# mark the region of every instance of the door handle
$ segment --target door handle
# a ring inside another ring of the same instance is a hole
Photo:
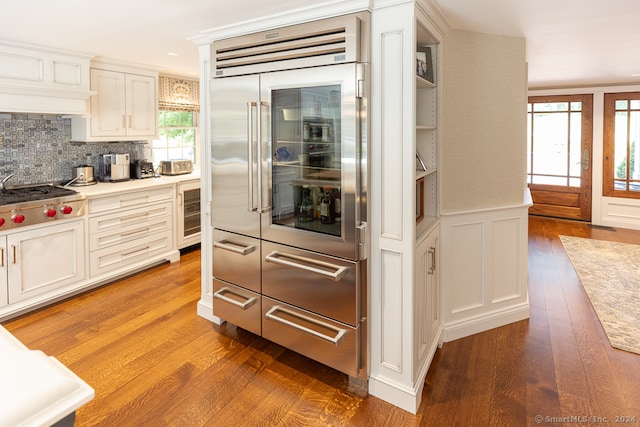
[[[270,181],[271,172],[271,160],[272,146],[269,126],[271,121],[269,111],[270,103],[261,101],[257,103],[257,127],[258,137],[257,152],[258,181],[259,185],[258,194],[258,211],[261,213],[269,212],[272,208],[271,200],[271,194],[264,194],[265,188],[270,188],[271,186],[266,184]],[[267,146],[265,151],[263,145],[266,140]],[[267,167],[266,178],[264,168],[266,163]],[[263,121],[263,112],[266,112],[266,116]],[[262,128],[266,125],[266,129]]]
[[[244,303],[237,301],[224,295],[225,293],[229,293],[243,298],[247,298],[245,296],[235,293],[231,289],[227,287],[223,287],[223,288],[213,294],[213,297],[222,300],[240,308],[243,310],[245,310],[252,306],[257,300],[257,297],[251,297],[247,299]]]
[[[274,251],[265,257],[266,261],[269,262],[281,265],[295,268],[316,274],[337,281],[341,280],[347,271],[348,267],[344,266],[337,266],[333,264],[296,255],[286,254]]]
[[[582,153],[582,170],[586,171],[589,170],[590,164],[590,150],[588,149],[584,149]]]
[[[214,241],[213,246],[218,248],[239,254],[245,256],[251,253],[256,249],[256,245],[250,245],[246,246],[233,242],[226,240],[222,240],[220,241]]]
[[[255,121],[254,110],[258,104],[255,102],[247,102],[247,133],[248,137],[247,144],[247,156],[248,178],[248,212],[255,212],[257,208],[253,195],[254,195],[254,167],[256,164],[255,160],[254,147],[255,143],[254,138],[254,125]]]
[[[337,346],[340,344],[347,330],[339,328],[327,323],[300,313],[292,311],[277,305],[271,308],[265,315],[266,319],[274,320],[329,342]],[[280,311],[289,315],[331,330],[336,332],[336,335],[333,337],[326,335],[314,330],[298,324],[286,319],[279,317],[273,313]]]

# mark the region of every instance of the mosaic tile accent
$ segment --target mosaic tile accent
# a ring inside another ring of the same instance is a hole
[[[58,116],[25,114],[14,114],[0,113],[0,179],[12,173],[16,175],[6,184],[11,186],[46,183],[63,182],[72,179],[72,168],[81,165],[93,165],[97,173],[100,154],[115,153],[130,153],[132,159],[151,159],[151,153],[148,141],[97,143],[85,143],[69,142],[71,138],[71,119]]]

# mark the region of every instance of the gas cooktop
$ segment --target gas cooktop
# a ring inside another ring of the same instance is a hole
[[[52,185],[44,184],[4,189],[0,191],[0,232],[9,229],[44,223],[69,218],[84,216],[85,195],[69,188]]]
[[[42,200],[61,197],[72,196],[78,194],[76,191],[66,188],[50,185],[34,185],[36,186],[20,187],[2,190],[0,192],[0,206],[19,203]]]

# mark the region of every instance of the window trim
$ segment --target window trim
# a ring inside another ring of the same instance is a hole
[[[610,197],[640,199],[640,191],[618,190],[615,189],[615,181],[625,181],[628,187],[629,181],[638,182],[638,180],[633,180],[628,176],[624,179],[615,178],[615,116],[616,110],[615,105],[616,101],[623,100],[640,100],[640,92],[619,92],[615,93],[604,93],[604,100],[603,135],[603,196]],[[627,141],[627,150],[631,149]],[[627,128],[627,137],[630,131]]]

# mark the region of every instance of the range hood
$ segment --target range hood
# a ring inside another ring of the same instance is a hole
[[[0,112],[11,113],[28,113],[62,115],[89,115],[89,97],[95,93],[90,90],[90,62],[92,55],[11,42],[0,41]]]

